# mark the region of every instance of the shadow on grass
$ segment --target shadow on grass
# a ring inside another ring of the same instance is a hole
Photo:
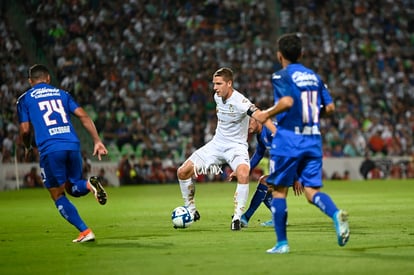
[[[320,251],[322,250],[316,250],[296,251],[294,254],[301,255],[320,257],[322,256],[328,258],[350,258],[367,259],[371,259],[376,261],[381,260],[386,262],[389,261],[393,261],[403,263],[412,263],[413,256],[411,252],[414,247],[414,244],[393,244],[388,245],[375,246],[355,247],[350,247],[350,245],[340,249],[328,250]],[[401,253],[405,250],[407,251],[407,255]]]
[[[134,239],[124,239],[118,238],[120,239],[106,239],[93,242],[88,242],[79,244],[84,247],[97,248],[123,248],[127,249],[130,248],[142,248],[163,249],[172,247],[175,245],[172,243],[162,242],[156,241],[158,242],[150,242],[147,240],[141,240],[140,238]]]

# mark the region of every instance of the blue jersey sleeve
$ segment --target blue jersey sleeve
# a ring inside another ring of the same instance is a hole
[[[252,169],[256,167],[264,156],[266,150],[266,146],[263,143],[260,138],[260,134],[258,134],[257,137],[257,142],[256,149],[250,160],[250,168]]]
[[[326,85],[320,80],[322,85],[321,90],[321,105],[324,106],[325,106],[333,102],[333,100],[330,94]]]
[[[279,72],[274,73],[273,72],[271,81],[273,89],[274,100],[274,104],[277,104],[278,100],[282,97],[285,96],[290,95],[289,91],[287,88],[289,87],[287,82],[286,81],[283,76],[283,71],[279,71]],[[281,113],[276,116],[276,120],[278,121],[283,120],[284,116],[285,118],[285,113]]]
[[[19,123],[28,122],[30,121],[28,109],[25,102],[25,97],[26,93],[25,92],[22,96],[21,95],[17,101],[17,109],[18,119]]]
[[[273,137],[271,132],[268,128],[264,127],[263,127],[261,133],[256,135],[257,143],[256,149],[250,160],[250,165],[251,169],[255,168],[259,163],[264,156],[267,149],[269,149],[271,145]]]

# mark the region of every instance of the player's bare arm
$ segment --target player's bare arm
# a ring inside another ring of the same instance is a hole
[[[271,131],[273,135],[276,133],[276,128],[272,120],[268,118],[264,119],[264,121],[259,120],[257,117],[261,115],[254,115],[259,112],[259,113],[262,112],[261,110],[254,105],[253,105],[248,109],[247,114],[247,115],[255,119],[262,124],[263,124]]]
[[[74,113],[80,120],[82,124],[92,137],[94,143],[94,147],[93,156],[97,155],[99,160],[101,160],[101,156],[103,155],[107,155],[108,152],[105,146],[102,142],[97,131],[94,123],[90,117],[82,107],[78,107],[75,111]]]
[[[272,135],[274,136],[276,132],[276,127],[272,120],[271,119],[267,119],[264,124],[266,127],[267,128],[271,131]]]
[[[23,122],[19,124],[20,135],[22,140],[25,147],[25,159],[26,161],[30,160],[33,156],[33,146],[35,146],[34,135],[31,128],[30,122]]]
[[[28,122],[21,122],[19,126],[20,130],[20,134],[25,147],[28,148],[29,148],[31,144],[30,135],[30,123]]]
[[[278,114],[286,111],[292,107],[294,102],[293,98],[290,96],[285,96],[281,98],[280,99],[276,104],[271,107],[267,109],[262,111],[258,111],[254,112],[253,117],[259,121],[260,122],[265,124],[266,120]]]

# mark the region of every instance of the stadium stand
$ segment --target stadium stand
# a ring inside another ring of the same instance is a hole
[[[274,58],[276,34],[288,32],[300,32],[305,42],[304,64],[316,70],[326,82],[333,94],[338,111],[334,118],[323,118],[324,149],[327,157],[343,157],[364,156],[367,152],[377,156],[408,156],[413,154],[414,107],[414,2],[409,0],[327,1],[284,0],[276,1],[237,0],[215,1],[182,0],[178,1],[107,1],[91,0],[55,1],[39,0],[34,1],[2,1],[0,29],[1,48],[0,141],[2,162],[13,162],[13,155],[22,162],[21,143],[18,138],[15,105],[16,98],[27,88],[26,71],[31,62],[43,55],[56,74],[54,80],[61,87],[68,90],[91,113],[107,145],[118,149],[110,158],[117,158],[125,149],[124,144],[132,145],[127,154],[138,151],[139,157],[145,156],[150,163],[158,157],[165,158],[171,150],[175,150],[174,164],[178,165],[192,151],[206,142],[214,129],[214,104],[212,100],[210,81],[212,72],[218,67],[231,66],[237,74],[235,86],[263,109],[271,104],[272,98],[269,77],[279,67]],[[7,11],[19,8],[25,24],[19,26]],[[384,146],[379,151],[372,137],[378,135]],[[10,138],[16,146],[10,146]],[[25,40],[20,34],[25,31]]]

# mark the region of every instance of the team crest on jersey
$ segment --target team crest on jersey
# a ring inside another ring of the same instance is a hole
[[[230,112],[234,112],[234,108],[232,104],[229,105],[229,110]]]

